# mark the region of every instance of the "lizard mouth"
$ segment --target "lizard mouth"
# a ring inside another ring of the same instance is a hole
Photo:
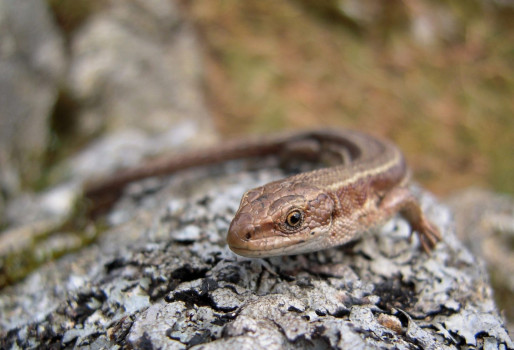
[[[295,239],[283,237],[269,237],[260,240],[246,241],[241,239],[234,233],[229,232],[227,239],[229,247],[233,252],[239,255],[252,258],[262,258],[289,255],[295,255],[319,250],[323,248],[320,244],[320,236],[314,237],[310,237],[306,239],[297,238]]]

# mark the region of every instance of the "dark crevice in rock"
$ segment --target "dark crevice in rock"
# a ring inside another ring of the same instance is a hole
[[[178,280],[182,282],[192,281],[197,279],[204,278],[208,270],[207,268],[196,268],[188,264],[186,264],[172,272],[171,277],[173,279],[174,279]]]
[[[409,308],[417,302],[417,298],[415,292],[415,287],[413,283],[405,282],[401,280],[399,276],[388,280],[381,284],[375,286],[375,294],[380,296],[380,300],[378,306],[385,310],[391,310],[391,308],[396,308],[400,307],[405,308]]]

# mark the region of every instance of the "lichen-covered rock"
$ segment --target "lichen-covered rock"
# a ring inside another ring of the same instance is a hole
[[[511,335],[514,331],[514,306],[512,302],[514,295],[514,247],[512,243],[514,236],[514,198],[505,194],[500,194],[489,191],[470,188],[454,194],[446,200],[454,213],[457,235],[472,252],[472,253],[485,261],[491,276],[491,283],[496,293],[496,299],[507,319],[507,327]]]
[[[205,349],[293,349],[297,348],[340,349],[430,349],[489,348],[508,349],[514,346],[505,329],[491,296],[491,291],[483,264],[472,256],[455,237],[450,212],[427,194],[417,190],[427,214],[441,229],[444,239],[430,256],[421,252],[416,239],[409,241],[409,227],[402,218],[395,218],[379,229],[348,246],[304,255],[263,259],[249,259],[236,256],[225,245],[225,234],[244,190],[284,176],[282,171],[262,168],[253,162],[232,162],[224,166],[185,171],[160,181],[132,184],[107,219],[108,229],[95,244],[43,267],[18,284],[2,290],[0,296],[0,348],[46,346],[61,344],[79,349],[119,346],[136,348]],[[241,171],[250,165],[259,170]]]

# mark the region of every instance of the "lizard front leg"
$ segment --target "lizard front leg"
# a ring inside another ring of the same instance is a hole
[[[388,218],[393,216],[399,212],[409,223],[411,227],[411,233],[415,231],[418,235],[422,247],[425,252],[429,253],[442,238],[437,227],[427,219],[421,208],[417,198],[412,194],[408,188],[404,187],[399,187],[391,190],[384,196],[378,205],[378,213],[384,218]]]

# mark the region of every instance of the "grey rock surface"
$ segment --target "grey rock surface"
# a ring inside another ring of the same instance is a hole
[[[441,229],[444,239],[430,256],[421,252],[416,238],[409,242],[409,225],[399,216],[349,246],[304,255],[263,259],[246,259],[234,255],[225,244],[226,233],[243,191],[283,176],[283,171],[250,161],[229,163],[218,167],[189,170],[162,180],[150,179],[132,184],[106,219],[107,229],[95,244],[44,266],[23,281],[0,292],[0,348],[62,345],[79,349],[109,347],[186,349],[291,349],[302,348],[325,349],[446,349],[477,348],[506,349],[514,347],[493,301],[484,266],[456,239],[450,212],[427,194],[414,187],[428,215]]]
[[[27,182],[33,181],[40,176],[42,156],[46,150],[50,131],[48,124],[51,111],[56,100],[59,85],[66,67],[62,37],[57,30],[44,1],[38,0],[0,0],[0,166],[0,188],[4,196],[12,197],[20,191],[22,179]]]
[[[499,306],[504,310],[508,321],[507,326],[510,333],[514,332],[514,307],[512,303],[514,299],[514,247],[512,243],[514,239],[514,198],[505,194],[499,194],[484,190],[472,188],[454,194],[446,201],[455,214],[456,229],[458,237],[471,250],[473,254],[482,258],[486,263],[491,276],[493,287],[496,292]]]
[[[58,171],[68,175],[66,181],[39,193],[23,193],[12,199],[7,203],[4,214],[5,221],[9,226],[0,233],[0,287],[18,279],[48,260],[79,248],[94,239],[97,234],[96,230],[85,230],[63,231],[62,226],[66,226],[76,213],[82,206],[80,200],[84,183],[92,179],[109,175],[119,168],[137,164],[146,156],[162,153],[162,149],[177,147],[176,153],[180,151],[178,146],[188,142],[188,138],[194,134],[194,129],[187,127],[177,127],[157,135],[151,136],[140,130],[126,130],[108,135],[92,143],[85,149],[64,162]]]
[[[216,140],[217,136],[203,99],[201,55],[193,28],[185,19],[174,1],[110,0],[89,17],[69,39],[68,56],[64,53],[61,34],[52,22],[46,3],[39,0],[26,1],[1,0],[0,5],[0,33],[2,37],[0,48],[0,190],[0,225],[4,227],[20,226],[19,208],[28,202],[27,211],[34,212],[32,202],[38,202],[38,196],[31,193],[25,193],[18,199],[23,185],[33,185],[40,177],[43,158],[50,146],[50,117],[59,92],[63,92],[74,104],[58,121],[72,131],[64,137],[79,139],[83,142],[102,135],[88,146],[46,173],[46,180],[53,183],[68,181],[78,189],[85,178],[97,177],[121,167],[137,164],[142,158],[171,150],[186,145],[206,145]],[[11,205],[11,198],[17,202]]]
[[[52,25],[45,2],[1,0],[0,5],[0,31],[2,35],[0,72],[0,230],[0,287],[19,278],[35,267],[53,257],[77,249],[95,236],[89,232],[53,232],[72,216],[84,181],[110,174],[117,169],[137,164],[144,158],[192,145],[206,145],[218,138],[203,100],[201,57],[193,29],[183,17],[175,1],[163,0],[111,0],[106,2],[82,24],[69,39],[68,57],[64,57],[60,36]],[[29,187],[20,192],[20,171],[27,171],[33,181],[39,177],[39,166],[49,146],[48,136],[51,131],[48,121],[58,90],[59,77],[63,77],[60,87],[74,102],[74,110],[61,119],[61,123],[77,125],[74,136],[83,142],[93,135],[97,137],[87,145],[45,172],[45,182],[59,184],[38,193],[31,192]]]
[[[151,134],[159,134],[172,127],[193,128],[196,133],[188,135],[190,139],[195,137],[202,141],[212,133],[212,122],[205,107],[201,88],[202,76],[202,67],[197,40],[191,25],[184,19],[175,2],[167,0],[109,0],[105,9],[91,16],[88,20],[72,39],[69,84],[74,95],[81,106],[78,129],[81,135],[91,135],[103,130],[122,130],[128,127],[143,130]]]

